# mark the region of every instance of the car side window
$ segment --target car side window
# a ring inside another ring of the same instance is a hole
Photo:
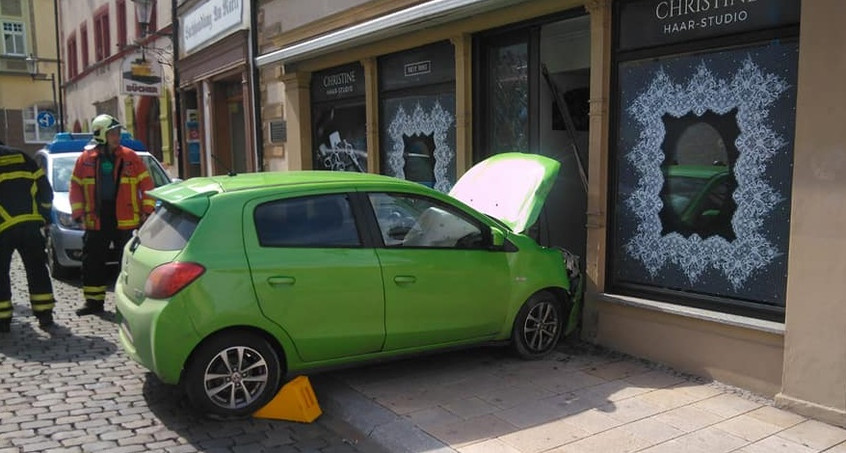
[[[393,248],[437,248],[480,249],[486,247],[486,240],[481,228],[457,210],[428,198],[389,193],[371,193],[369,196],[385,246]]]
[[[279,200],[264,203],[256,207],[254,214],[254,221],[261,247],[359,247],[361,242],[352,212],[348,196],[344,194],[313,196]]]

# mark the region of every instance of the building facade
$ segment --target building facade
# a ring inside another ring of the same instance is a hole
[[[179,92],[182,134],[183,140],[181,162],[184,177],[201,176],[236,172],[255,171],[260,168],[255,139],[253,64],[253,48],[250,30],[251,16],[251,2],[240,0],[178,1],[179,44],[176,64],[179,80],[176,88]]]
[[[846,245],[837,204],[846,132],[838,126],[844,93],[836,82],[846,72],[846,58],[838,46],[846,36],[836,21],[846,15],[846,5],[836,0],[717,0],[696,2],[675,0],[434,0],[314,2],[266,0],[256,6],[262,169],[366,171],[410,179],[446,192],[473,163],[498,152],[517,151],[547,155],[562,162],[562,173],[532,234],[544,245],[562,246],[581,256],[588,280],[580,335],[589,341],[771,396],[782,406],[846,427],[846,359],[840,351],[846,319],[840,256]]]
[[[12,0],[0,2],[0,22],[3,38],[0,42],[0,141],[32,153],[51,140],[61,127],[62,119],[58,89],[61,81],[56,43],[56,13],[53,0]],[[27,64],[27,58],[36,59],[37,65],[30,69]]]
[[[66,130],[70,132],[88,132],[94,116],[104,113],[114,116],[160,160],[174,176],[179,172],[175,148],[173,113],[173,80],[172,5],[167,1],[150,0],[151,12],[147,29],[143,30],[133,0],[58,0],[60,23],[60,46],[62,51],[66,118]]]

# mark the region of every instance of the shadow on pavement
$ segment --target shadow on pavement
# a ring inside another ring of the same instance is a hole
[[[248,451],[362,451],[341,433],[331,432],[323,416],[314,423],[306,424],[248,417],[235,419],[216,420],[197,413],[190,405],[181,387],[165,384],[152,373],[146,373],[142,392],[149,408],[162,424],[178,434],[199,451],[215,450],[220,451],[233,450]]]
[[[63,362],[81,362],[95,360],[99,360],[112,355],[117,351],[117,345],[98,335],[79,335],[75,334],[59,320],[51,327],[44,329],[37,326],[37,321],[31,316],[15,316],[12,321],[11,332],[0,334],[0,355],[25,361],[50,363]]]

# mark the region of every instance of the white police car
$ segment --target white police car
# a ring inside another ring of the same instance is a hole
[[[69,200],[70,181],[75,162],[84,148],[92,139],[92,133],[57,133],[54,140],[36,153],[35,159],[41,168],[43,168],[54,192],[52,215],[52,223],[47,240],[48,261],[51,273],[55,278],[68,277],[71,271],[81,267],[83,236],[82,225],[73,220]],[[153,155],[149,154],[141,141],[132,138],[129,133],[123,132],[121,138],[121,144],[135,151],[147,166],[155,187],[171,183],[172,179]],[[117,258],[117,253],[113,250],[115,254],[114,263]]]

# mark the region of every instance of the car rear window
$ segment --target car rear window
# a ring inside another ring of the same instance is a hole
[[[181,250],[186,244],[196,228],[199,220],[194,216],[173,206],[165,204],[160,204],[153,215],[147,220],[138,232],[138,238],[141,245],[155,250],[166,251]]]

